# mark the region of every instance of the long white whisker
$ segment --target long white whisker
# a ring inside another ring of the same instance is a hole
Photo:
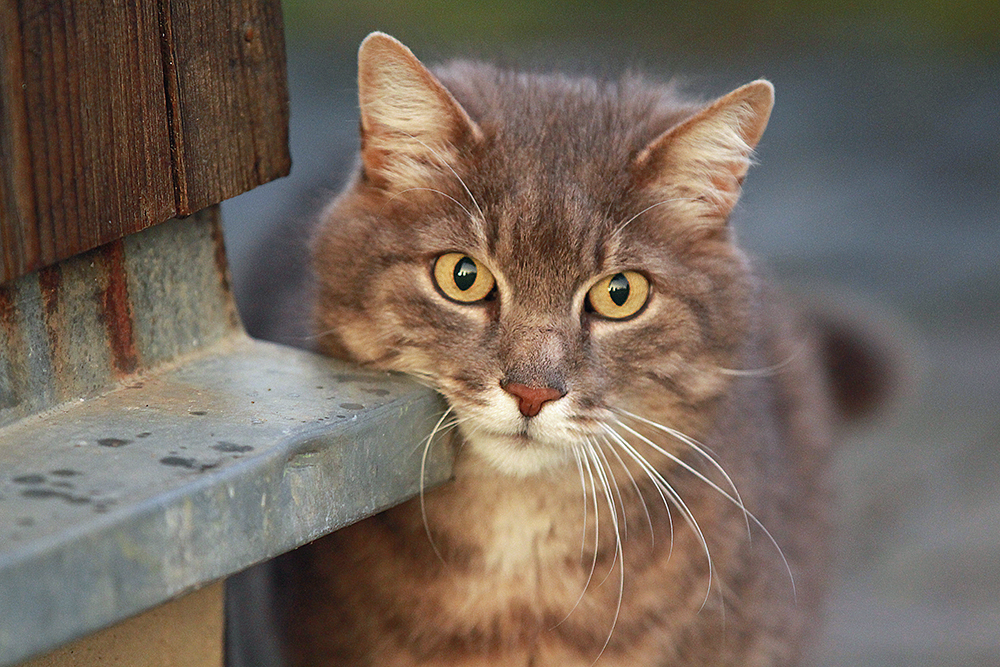
[[[601,459],[609,477],[611,487],[617,497],[618,505],[621,515],[622,535],[626,540],[628,535],[627,522],[627,517],[625,511],[625,507],[621,493],[621,491],[614,473],[609,461],[600,445],[600,443],[592,440],[591,444],[595,445],[595,450],[599,455]]]
[[[611,508],[612,520],[615,533],[616,543],[615,559],[619,562],[619,571],[620,575],[619,582],[618,599],[612,624],[607,638],[593,664],[597,662],[608,646],[617,624],[623,599],[624,587],[624,559],[621,536],[618,527],[617,513],[614,504],[614,498],[608,486],[608,478],[601,469],[601,461],[595,453],[599,445],[593,441],[588,441],[587,447],[594,462],[595,467],[602,481],[607,501]],[[615,566],[613,561],[608,577]]]
[[[606,499],[611,512],[612,525],[615,533],[616,539],[620,541],[620,534],[617,507],[612,493],[610,489],[610,484],[606,473],[601,463],[600,457],[592,440],[588,440],[587,449],[594,463],[594,467],[603,490]],[[607,573],[601,583],[601,586],[612,573],[617,562],[618,550],[616,549],[615,556]]]
[[[589,454],[578,445],[574,445],[573,449],[580,464],[581,478],[583,477],[583,467],[586,466],[586,471],[589,478],[594,507],[595,538],[594,543],[593,555],[587,579],[576,602],[566,615],[557,623],[552,628],[559,626],[576,610],[589,588],[595,572],[598,553],[600,534],[599,512],[595,477],[592,468]],[[586,485],[584,481],[584,504],[586,509]],[[584,526],[584,542],[586,531],[586,520]]]
[[[616,420],[617,424],[642,440],[652,448],[692,474],[737,507],[742,512],[747,523],[748,535],[750,531],[750,522],[759,527],[775,548],[783,562],[791,584],[793,597],[797,599],[797,592],[793,574],[785,554],[776,540],[770,532],[756,516],[747,509],[737,491],[734,497],[701,473],[673,454],[667,451],[649,439],[620,421]],[[695,441],[680,433],[657,424],[649,422],[652,426],[658,426],[671,435],[678,437],[704,455],[704,452],[696,448]],[[735,486],[729,476],[722,471],[733,486],[735,491]],[[711,462],[716,463],[713,458],[706,456]],[[642,421],[649,421],[637,417]]]
[[[653,482],[666,494],[696,535],[705,553],[709,570],[709,579],[705,598],[701,606],[706,605],[709,598],[714,577],[714,567],[709,548],[705,536],[691,510],[676,491],[656,469],[627,441],[609,426],[602,424],[602,426],[628,455],[642,467]]]
[[[689,447],[707,461],[717,471],[721,474],[734,493],[737,505],[746,516],[747,511],[735,482],[717,459],[709,453],[706,447],[696,440],[677,430],[647,419],[624,410],[619,410],[622,414],[653,427],[673,437]],[[652,443],[646,438],[640,435],[643,440],[665,455],[673,457],[659,447]],[[745,516],[747,531],[750,536],[750,522],[749,517]],[[634,433],[634,431],[617,419],[618,424]]]
[[[584,558],[586,541],[586,536],[588,521],[588,508],[586,483],[580,451],[578,446],[574,444],[572,449],[580,478],[582,490],[583,508],[583,526],[581,540],[581,552],[580,559],[582,564]]]
[[[655,540],[654,531],[650,514],[644,497],[636,481],[628,467],[606,436],[601,437],[628,476],[631,482],[632,486],[640,500],[649,527],[652,546],[655,546]],[[619,499],[621,503],[621,497],[619,492]]]
[[[716,367],[717,371],[724,375],[740,377],[768,377],[781,371],[800,357],[806,350],[805,345],[800,345],[783,360],[772,365],[766,367],[750,369],[733,369],[722,367]]]
[[[427,515],[425,499],[426,464],[431,445],[435,436],[440,430],[442,425],[452,411],[452,407],[450,405],[444,412],[431,432],[427,437],[423,452],[421,459],[419,489],[419,497],[422,519],[426,534],[433,551],[442,562],[445,561],[433,539],[429,525]]]

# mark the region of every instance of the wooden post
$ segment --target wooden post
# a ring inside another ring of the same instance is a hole
[[[287,122],[288,115],[281,5],[277,0],[111,0],[0,0],[0,283],[174,217],[185,216],[288,173]]]

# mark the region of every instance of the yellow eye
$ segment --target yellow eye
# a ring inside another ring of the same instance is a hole
[[[482,300],[489,295],[495,284],[494,278],[488,269],[475,259],[461,253],[447,253],[439,257],[435,262],[433,275],[438,288],[450,299],[464,303],[470,303]]]
[[[625,319],[637,313],[647,301],[649,293],[649,284],[647,279],[637,272],[631,271],[626,271],[605,277],[595,284],[589,291],[587,297],[590,307],[598,314],[609,319]]]

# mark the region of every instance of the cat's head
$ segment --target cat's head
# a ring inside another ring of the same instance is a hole
[[[679,424],[697,420],[725,388],[728,376],[722,369],[736,365],[747,332],[752,285],[743,257],[731,243],[728,219],[774,100],[770,83],[753,82],[706,106],[681,102],[668,90],[631,77],[614,83],[506,72],[465,62],[431,73],[398,41],[377,32],[363,42],[358,56],[362,146],[359,175],[325,212],[313,246],[318,290],[315,318],[323,351],[368,365],[410,373],[433,385],[449,400],[469,450],[508,474],[530,474],[572,460],[573,445],[602,438],[604,425],[623,410]]]

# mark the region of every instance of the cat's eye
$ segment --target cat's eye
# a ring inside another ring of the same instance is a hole
[[[587,303],[591,309],[599,315],[611,319],[624,319],[635,315],[645,304],[649,295],[649,282],[645,277],[635,271],[626,271],[607,276],[599,281],[587,292]]]
[[[434,279],[439,289],[450,299],[464,303],[471,303],[479,301],[487,297],[493,290],[495,283],[494,277],[486,267],[476,259],[461,253],[446,253],[436,259],[433,273]]]

